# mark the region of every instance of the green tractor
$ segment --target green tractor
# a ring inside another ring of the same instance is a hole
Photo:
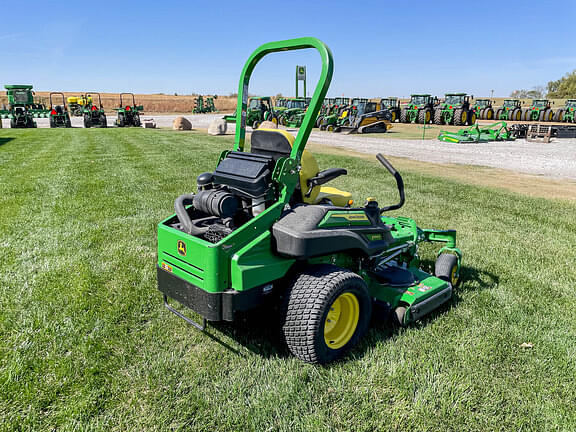
[[[381,98],[380,103],[382,109],[386,109],[390,112],[391,116],[391,121],[392,123],[400,119],[401,113],[400,103],[398,98],[394,97],[390,97],[386,98]]]
[[[492,106],[493,102],[489,99],[476,99],[473,108],[475,112],[478,119],[485,120],[493,120],[495,115],[494,107]]]
[[[549,122],[553,121],[554,113],[551,107],[551,102],[546,99],[533,99],[530,107],[526,108],[522,114],[522,120],[527,121],[532,121]]]
[[[564,108],[559,108],[554,115],[553,121],[558,122],[568,122],[575,123],[576,103],[576,99],[568,99],[565,104]]]
[[[278,112],[278,120],[280,124],[290,127],[300,127],[306,111],[308,104],[305,98],[287,98],[285,103],[285,107]]]
[[[32,90],[33,86],[31,85],[5,85],[5,87],[9,105],[8,110],[4,110],[4,117],[10,119],[10,128],[36,128],[37,124],[34,120],[34,115],[31,109],[31,105],[34,104],[34,94]]]
[[[106,128],[107,126],[107,120],[104,109],[102,104],[101,99],[100,93],[96,92],[92,92],[91,94],[87,94],[85,98],[86,103],[82,107],[83,122],[85,128],[95,127]],[[93,99],[94,95],[96,95],[98,99],[98,105],[94,104]]]
[[[120,99],[118,108],[114,108],[117,113],[117,118],[115,124],[118,127],[130,127],[128,126],[141,127],[140,113],[144,110],[142,105],[136,105],[134,93],[120,93]],[[132,105],[126,104],[123,98],[127,96],[132,98]]]
[[[474,98],[464,93],[451,93],[445,95],[444,101],[435,108],[434,115],[434,124],[440,125],[444,124],[449,125],[472,125],[476,123],[476,114],[470,105],[470,99]]]
[[[388,306],[393,321],[404,326],[420,319],[450,300],[459,279],[462,254],[456,246],[456,231],[450,230],[420,229],[412,218],[389,216],[388,212],[399,209],[404,204],[404,184],[401,176],[382,155],[376,157],[395,178],[400,197],[400,203],[381,207],[372,197],[362,205],[353,206],[350,193],[322,185],[348,172],[340,167],[320,171],[315,159],[305,147],[333,74],[332,54],[326,45],[312,37],[264,44],[251,55],[242,71],[239,85],[234,149],[222,152],[213,172],[201,174],[197,179],[197,192],[179,196],[175,202],[175,213],[158,224],[157,282],[167,309],[198,329],[204,330],[208,322],[233,321],[243,318],[241,314],[266,304],[280,320],[284,341],[293,355],[306,362],[327,363],[340,358],[359,342],[370,324],[373,302]],[[314,48],[319,51],[322,64],[319,81],[301,128],[295,138],[285,130],[271,129],[255,130],[251,136],[249,149],[245,149],[246,131],[247,91],[254,66],[268,53]],[[434,275],[422,270],[417,246],[424,241],[442,243],[435,265]],[[194,319],[171,305],[170,298],[201,315],[201,321]]]
[[[66,98],[63,92],[51,92],[49,95],[50,108],[49,111],[49,122],[50,128],[72,128],[70,116],[66,103]],[[57,95],[61,96],[62,100],[62,105],[55,105],[53,101],[53,96]]]
[[[338,123],[340,118],[345,111],[351,106],[350,104],[351,102],[349,98],[337,97],[334,101],[333,105],[329,108],[328,113],[323,116],[320,122],[317,121],[317,126],[323,131],[333,131]]]
[[[522,102],[518,99],[506,99],[503,103],[503,107],[496,109],[495,118],[496,120],[513,121],[518,121],[522,120]]]
[[[278,124],[278,118],[273,106],[271,97],[250,97],[248,100],[248,105],[246,113],[246,124],[250,125],[253,129],[257,129],[263,121],[269,121]],[[228,122],[236,122],[236,112],[234,114],[225,116],[222,118]]]
[[[427,124],[431,122],[434,117],[435,111],[435,107],[437,103],[437,98],[433,97],[429,94],[412,94],[407,107],[402,108],[400,115],[400,123],[412,123]]]

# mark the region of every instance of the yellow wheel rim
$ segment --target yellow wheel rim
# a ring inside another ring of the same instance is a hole
[[[425,119],[426,123],[429,123],[430,121],[431,115],[429,111],[428,110],[425,114]]]
[[[278,119],[274,117],[273,119],[272,117],[272,122],[277,125],[278,123]]]
[[[359,303],[357,297],[351,293],[343,293],[332,303],[325,321],[324,330],[324,337],[326,345],[332,349],[338,349],[347,344],[354,334],[358,324],[360,311]]]
[[[492,120],[493,116],[493,111],[489,110],[487,110],[486,117],[487,120]]]
[[[396,119],[396,112],[392,112],[391,120],[393,123]]]
[[[451,272],[451,283],[453,287],[457,285],[458,281],[457,266],[458,265],[454,265]]]
[[[461,122],[464,124],[467,120],[467,112],[465,111],[463,111],[461,117]]]

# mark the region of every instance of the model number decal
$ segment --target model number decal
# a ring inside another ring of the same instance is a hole
[[[169,265],[163,262],[161,264],[161,268],[164,270],[172,273],[173,271],[172,267]]]
[[[431,289],[432,289],[432,287],[424,285],[421,282],[418,286],[418,291],[423,292],[425,292]]]

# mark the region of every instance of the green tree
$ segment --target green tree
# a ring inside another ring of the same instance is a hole
[[[558,80],[554,81],[550,81],[547,85],[548,97],[553,98],[576,98],[576,69]]]

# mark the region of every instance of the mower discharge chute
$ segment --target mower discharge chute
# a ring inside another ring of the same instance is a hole
[[[143,105],[136,105],[134,93],[120,93],[119,107],[114,109],[117,111],[117,118],[115,123],[117,127],[130,127],[128,126],[141,127],[140,114],[143,110]],[[125,105],[123,98],[126,96],[131,97],[132,101],[132,105]]]
[[[64,94],[60,92],[51,92],[49,95],[50,106],[49,115],[49,122],[50,128],[58,128],[62,127],[67,128],[71,128],[71,121],[67,106],[66,105],[66,99]],[[62,99],[62,105],[55,105],[53,102],[53,96],[60,95]]]
[[[449,300],[459,278],[461,254],[456,247],[456,231],[420,229],[410,218],[385,216],[386,212],[400,208],[404,202],[404,186],[400,175],[381,154],[377,158],[396,179],[400,197],[399,204],[382,207],[373,199],[367,199],[364,205],[354,207],[349,193],[323,185],[347,173],[345,169],[335,168],[320,171],[314,158],[305,147],[332,78],[333,66],[332,54],[326,45],[314,38],[302,38],[265,44],[252,53],[243,69],[239,86],[234,150],[223,151],[213,172],[201,174],[197,179],[197,192],[183,195],[175,200],[176,213],[158,224],[158,288],[163,293],[165,305],[170,311],[203,331],[208,321],[234,321],[240,312],[250,310],[267,302],[279,307],[284,340],[292,353],[305,362],[324,363],[336,360],[359,341],[369,325],[373,300],[385,301],[393,310],[392,316],[400,325],[406,325],[420,318]],[[249,151],[245,151],[246,121],[249,81],[256,64],[268,53],[313,48],[320,53],[322,64],[319,82],[296,138],[284,130],[262,129],[253,131]],[[434,277],[420,269],[418,246],[422,242],[439,242],[444,244],[438,254]],[[170,305],[167,298],[173,298],[202,316],[202,323],[198,323]]]

